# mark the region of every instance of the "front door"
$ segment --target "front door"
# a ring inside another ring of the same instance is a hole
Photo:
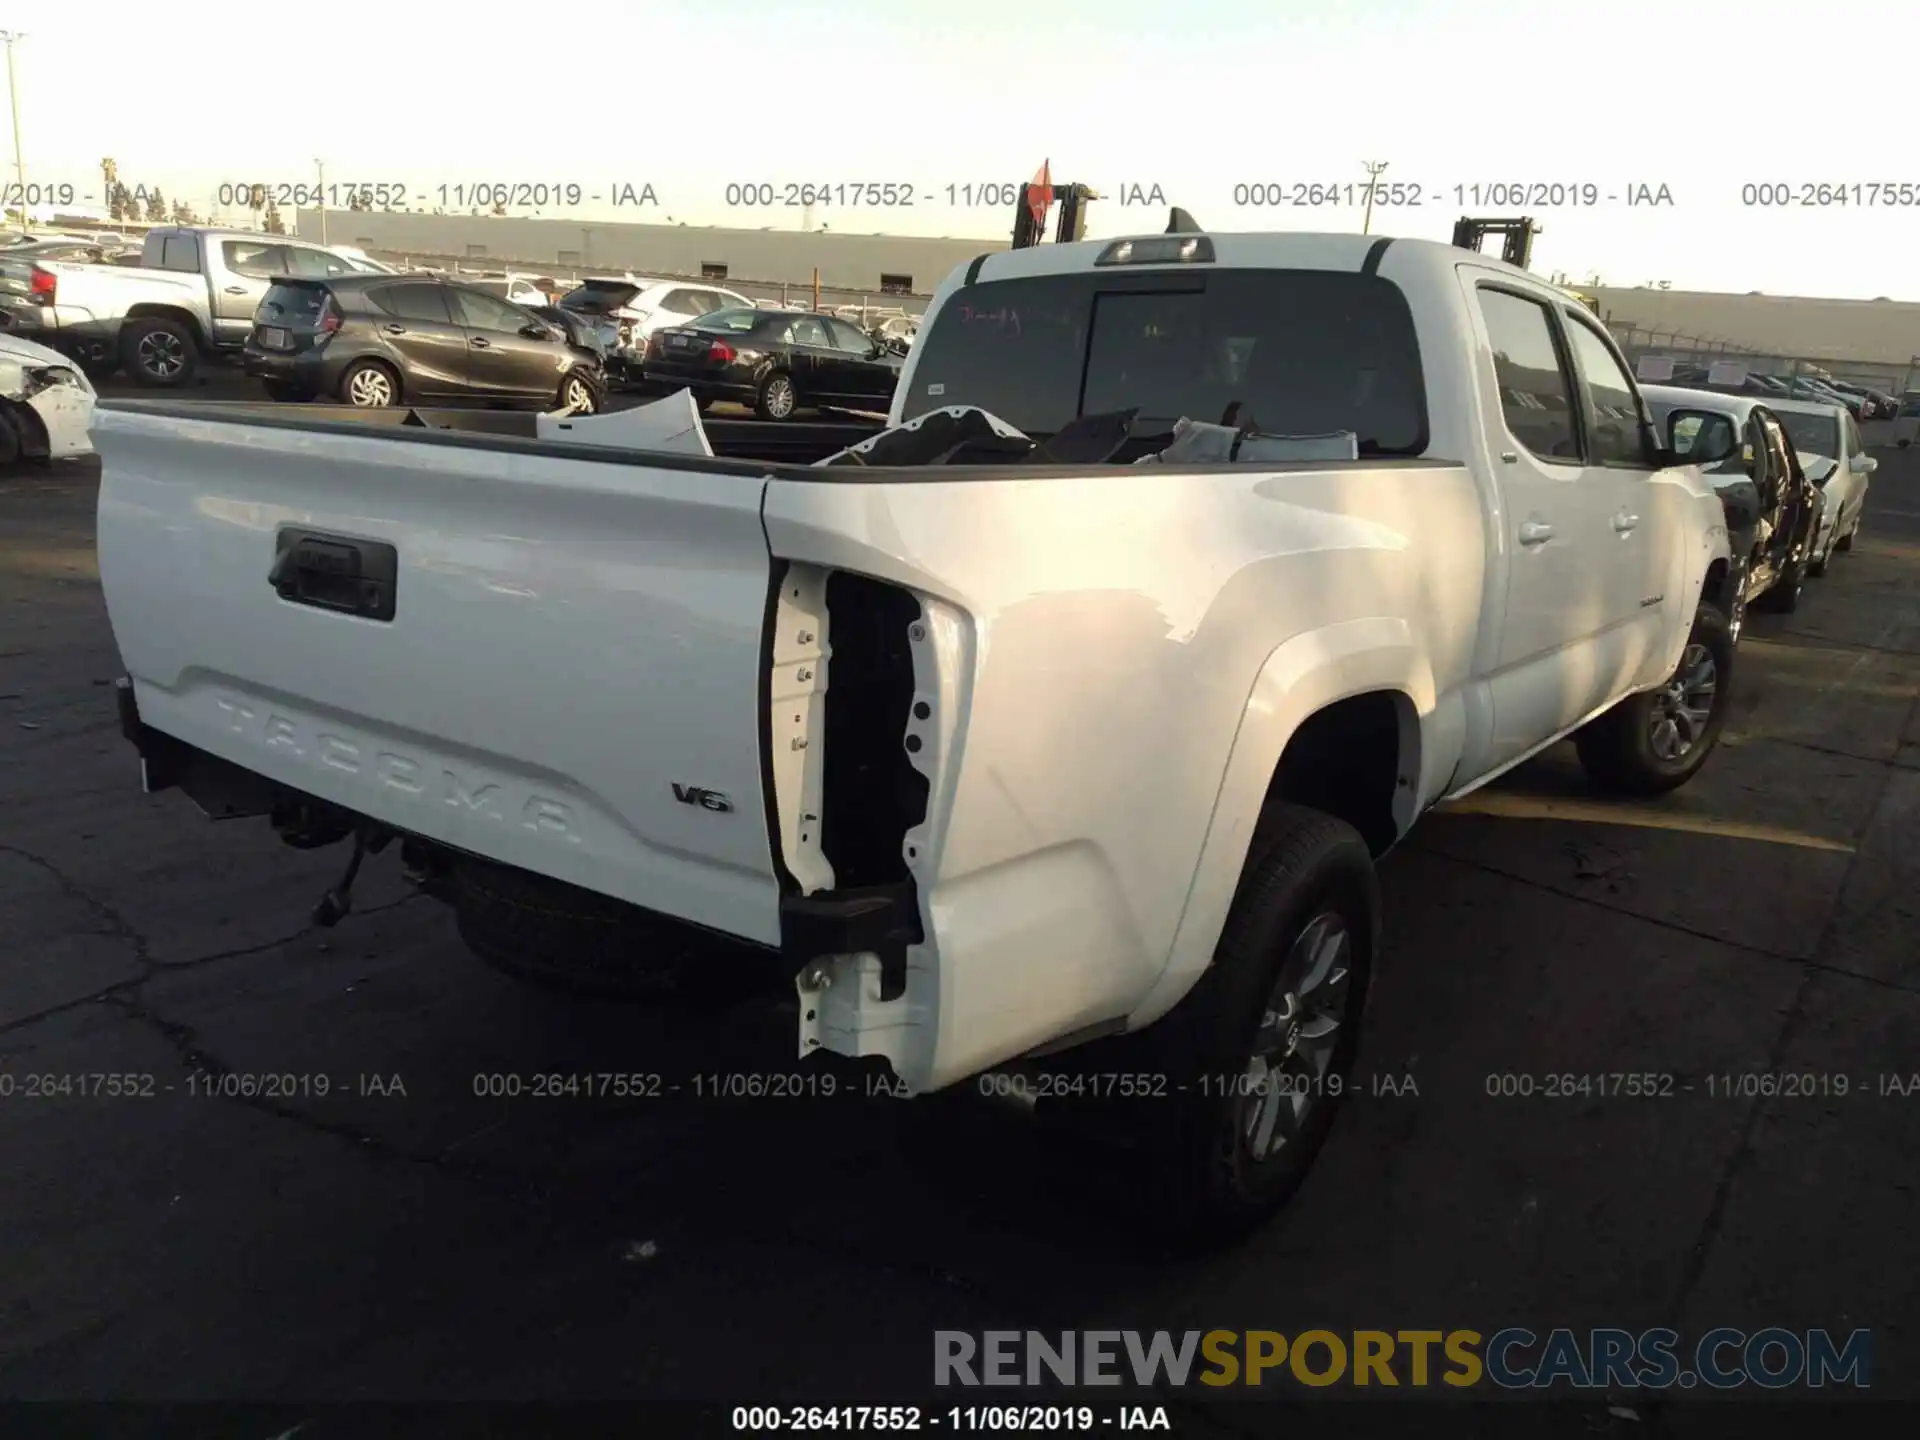
[[[890,405],[898,369],[884,362],[879,344],[857,326],[835,317],[826,320],[836,349],[834,364],[834,395],[837,402],[859,410],[885,412]]]
[[[1492,735],[1480,773],[1509,764],[1548,736],[1564,731],[1592,710],[1613,677],[1601,674],[1600,640],[1616,621],[1613,517],[1619,507],[1612,485],[1592,479],[1586,456],[1581,393],[1564,337],[1554,322],[1551,300],[1464,266],[1492,365],[1479,368],[1483,414],[1501,417],[1500,429],[1488,435],[1500,497],[1501,545],[1505,553],[1506,585],[1492,689]]]

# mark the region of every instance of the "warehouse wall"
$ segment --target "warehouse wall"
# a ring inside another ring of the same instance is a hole
[[[1663,331],[1727,343],[1745,350],[1817,360],[1870,362],[1904,369],[1920,351],[1920,304],[1905,302],[1593,287],[1578,287],[1597,298],[1601,314],[1615,330],[1628,325],[1640,331]]]
[[[824,287],[878,293],[883,274],[910,277],[914,293],[929,294],[952,269],[987,251],[1008,248],[1008,240],[905,237],[791,230],[751,230],[483,216],[331,211],[326,216],[327,238],[373,251],[468,256],[479,262],[520,261],[545,270],[699,276],[705,264],[726,265],[728,280],[808,282],[816,265]],[[319,211],[305,209],[298,214],[297,234],[317,239],[321,229]]]

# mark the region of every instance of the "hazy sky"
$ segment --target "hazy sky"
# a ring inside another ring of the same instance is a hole
[[[1420,206],[1375,210],[1375,232],[1446,238],[1460,213],[1531,213],[1544,224],[1534,267],[1626,285],[1920,299],[1920,161],[1903,101],[1920,61],[1920,5],[1911,0],[1844,0],[1787,8],[1704,0],[1558,0],[967,0],[953,5],[845,0],[659,0],[642,6],[582,0],[548,11],[414,3],[268,13],[86,0],[0,8],[0,22],[28,33],[14,51],[26,184],[100,195],[100,157],[113,156],[122,179],[189,199],[206,218],[223,182],[314,185],[320,158],[329,184],[389,184],[420,208],[467,209],[457,188],[498,183],[580,188],[581,205],[540,214],[797,228],[799,209],[728,203],[728,186],[796,185],[912,187],[913,206],[815,207],[814,220],[845,231],[999,237],[1012,222],[997,196],[968,208],[963,187],[1027,179],[1049,157],[1056,181],[1085,181],[1110,198],[1092,207],[1090,235],[1160,230],[1166,200],[1215,229],[1358,230],[1359,205],[1235,205],[1239,186],[1292,200],[1295,185],[1359,186],[1365,160],[1388,161],[1383,180],[1421,189]],[[1748,204],[1809,185],[1838,186],[1848,205]],[[659,207],[612,208],[618,186],[651,186]],[[1669,189],[1671,205],[1628,207],[1638,186]],[[1559,186],[1515,199],[1471,186]]]

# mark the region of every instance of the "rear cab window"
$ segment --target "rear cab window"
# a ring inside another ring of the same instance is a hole
[[[152,259],[155,268],[196,274],[201,268],[201,261],[198,237],[191,235],[170,235],[160,237],[159,254]]]
[[[1144,269],[1122,274],[1082,272],[977,283],[953,294],[920,337],[912,392],[902,404],[904,421],[953,404],[979,406],[1036,438],[1055,434],[1078,416],[1136,409],[1135,437],[1166,433],[1182,417],[1205,423],[1254,423],[1264,434],[1297,435],[1353,431],[1362,456],[1422,454],[1428,442],[1424,376],[1412,316],[1400,289],[1381,277],[1328,271]]]

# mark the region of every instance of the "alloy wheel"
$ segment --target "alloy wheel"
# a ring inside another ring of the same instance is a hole
[[[349,382],[348,391],[350,403],[363,407],[383,407],[391,404],[393,399],[392,382],[384,372],[373,368],[367,368],[356,373]]]
[[[1710,649],[1700,643],[1690,643],[1676,672],[1666,685],[1655,693],[1649,728],[1649,742],[1654,755],[1663,762],[1674,763],[1684,759],[1704,735],[1712,713],[1718,684],[1717,667]]]
[[[777,378],[768,384],[767,395],[767,409],[775,419],[784,419],[791,415],[794,408],[794,393],[790,382],[783,378]]]
[[[144,372],[158,379],[170,379],[181,373],[185,366],[185,353],[180,338],[168,331],[154,330],[141,335],[136,348],[138,363]]]
[[[596,408],[593,395],[589,387],[575,377],[568,381],[564,393],[564,405],[577,414],[593,414]]]
[[[1340,1037],[1349,997],[1353,942],[1345,920],[1333,911],[1322,911],[1306,923],[1283,959],[1264,1009],[1237,1099],[1236,1128],[1249,1159],[1257,1163],[1272,1159],[1302,1132],[1313,1109],[1331,1098],[1326,1089]]]

